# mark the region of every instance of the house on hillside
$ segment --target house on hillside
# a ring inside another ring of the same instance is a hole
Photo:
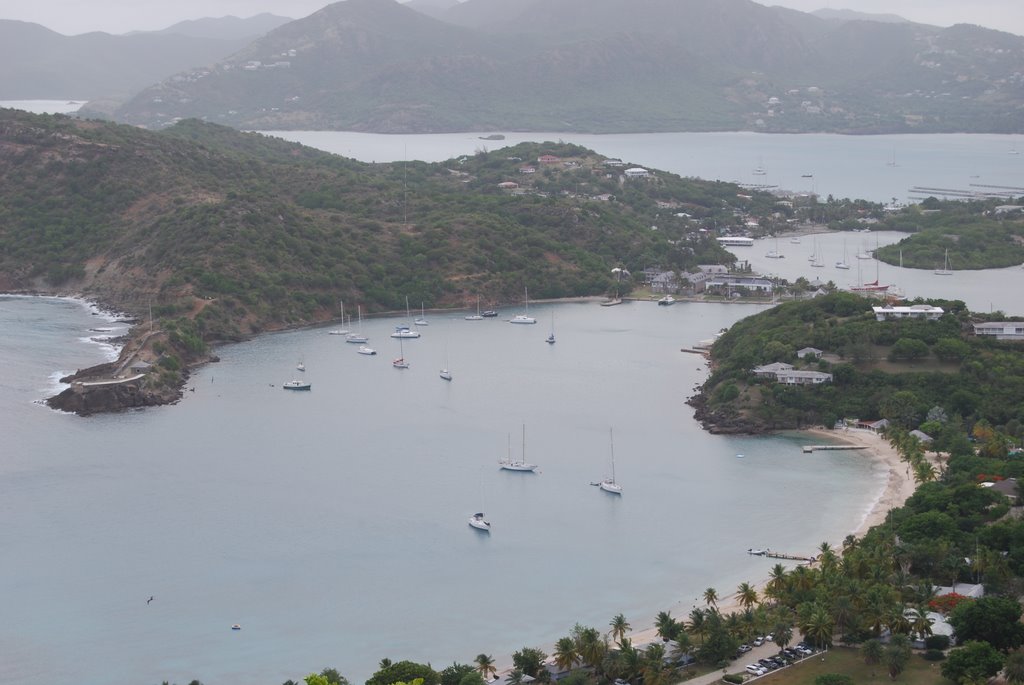
[[[823,353],[822,350],[816,348],[810,347],[806,347],[801,349],[796,352],[796,356],[800,359],[804,359],[809,357],[817,359],[820,359]]]
[[[909,432],[909,435],[913,436],[917,438],[919,442],[926,445],[931,443],[935,440],[932,437],[920,430],[916,429]]]
[[[781,372],[788,372],[794,370],[793,365],[779,362],[756,367],[750,371],[758,378],[766,378],[777,379],[777,374]]]
[[[888,419],[881,419],[872,421],[864,420],[859,420],[855,423],[857,428],[869,430],[876,433],[880,433],[888,427],[889,423]]]
[[[792,385],[814,385],[831,382],[833,378],[832,374],[817,371],[797,370],[785,370],[776,373],[776,381],[781,384]]]
[[[553,155],[543,155],[537,158],[538,164],[555,164],[560,162],[562,160],[558,157]]]
[[[1016,478],[1008,478],[1003,480],[981,482],[980,486],[988,488],[1003,495],[1009,499],[1011,504],[1015,505],[1019,503],[1019,485]]]
[[[1000,340],[1020,341],[1024,340],[1024,321],[1016,322],[1003,321],[1005,322],[993,322],[977,323],[973,324],[974,332],[979,338],[983,336]]]
[[[648,178],[650,174],[649,171],[641,167],[634,167],[632,168],[626,169],[624,173],[627,179],[643,179]]]

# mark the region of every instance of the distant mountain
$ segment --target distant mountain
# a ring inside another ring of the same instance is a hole
[[[458,0],[410,0],[404,4],[408,7],[428,16],[436,18],[440,18],[459,4]]]
[[[910,21],[896,14],[874,13],[867,13],[846,9],[839,9],[823,8],[810,13],[816,16],[828,20],[851,21],[871,21],[885,23],[908,23]]]
[[[329,129],[401,132],[488,130],[598,131],[724,130],[878,132],[939,131],[1024,132],[1022,77],[1024,73],[1024,38],[971,26],[942,28],[904,22],[840,21],[742,0],[471,0],[452,6],[437,19],[393,0],[346,0],[276,29],[215,66],[178,74],[142,92],[115,114],[122,121],[158,128],[184,117],[199,117],[237,127],[263,129]]]
[[[274,29],[293,20],[289,18],[266,13],[262,13],[248,18],[240,18],[233,16],[226,16],[218,18],[206,18],[183,21],[164,29],[153,33],[164,34],[175,34],[201,38],[228,40],[240,40],[251,41],[264,35]]]
[[[224,58],[247,44],[250,39],[221,39],[162,33],[119,36],[97,32],[67,37],[37,24],[0,19],[0,99],[92,99],[109,98],[124,99],[151,84],[187,69],[213,63]]]

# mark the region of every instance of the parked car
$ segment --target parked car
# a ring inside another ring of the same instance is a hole
[[[750,664],[745,667],[746,671],[754,675],[759,676],[764,675],[767,671],[762,667],[758,665],[754,664]]]
[[[751,651],[752,647],[749,645],[744,643],[739,646],[738,651],[741,653],[745,653]]]
[[[753,644],[756,648],[757,647],[761,646],[764,642],[764,638],[759,636],[753,640]]]

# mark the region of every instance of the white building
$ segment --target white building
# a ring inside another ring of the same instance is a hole
[[[649,176],[649,172],[645,168],[637,167],[626,169],[624,173],[627,178],[633,179],[646,178]]]
[[[1024,340],[1024,322],[988,322],[973,324],[975,335],[989,337],[999,340]]]
[[[816,371],[794,370],[776,372],[776,381],[781,384],[796,385],[813,385],[820,384],[832,381],[832,374]]]

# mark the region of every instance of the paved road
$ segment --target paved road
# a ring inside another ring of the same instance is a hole
[[[742,654],[740,658],[732,662],[725,672],[730,673],[744,672],[745,665],[757,662],[760,659],[776,655],[779,651],[779,647],[774,642],[770,642],[759,647],[755,647],[749,652]],[[719,682],[723,674],[721,671],[713,671],[713,672],[685,681],[686,685],[710,685],[713,683]]]

